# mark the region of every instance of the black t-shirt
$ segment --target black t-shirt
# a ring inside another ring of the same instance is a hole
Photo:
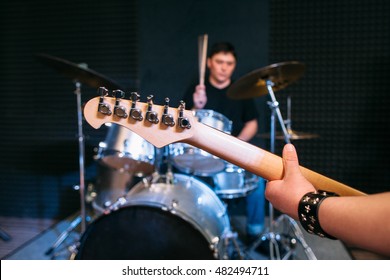
[[[253,99],[235,100],[228,98],[227,93],[229,86],[223,89],[216,88],[210,84],[208,80],[204,82],[205,84],[207,96],[207,102],[204,109],[212,110],[223,115],[231,121],[232,121],[232,130],[231,134],[234,136],[238,136],[247,121],[253,120],[258,118],[258,113]],[[186,104],[186,108],[189,109],[193,108],[193,94],[195,90],[196,85],[194,85],[188,89],[183,99]]]

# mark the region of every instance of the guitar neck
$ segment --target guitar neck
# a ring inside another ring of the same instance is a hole
[[[117,98],[103,96],[92,99],[85,104],[84,111],[84,115],[89,124],[94,128],[98,128],[103,124],[109,122],[118,124],[128,128],[157,147],[162,147],[175,142],[184,142],[202,149],[216,156],[243,168],[248,171],[262,177],[267,180],[275,180],[282,179],[283,175],[283,163],[281,158],[273,154],[252,145],[239,139],[197,121],[190,111],[185,111],[184,106],[177,109],[171,108],[167,105],[162,106],[149,103],[137,102],[136,106],[134,101],[123,100],[121,101]],[[301,167],[302,174],[313,184],[315,188],[338,193],[340,195],[346,196],[365,195],[364,193],[305,168]],[[166,119],[156,122],[138,117],[142,115],[147,119],[146,114],[149,112],[161,116],[165,115]],[[125,112],[129,112],[130,117],[124,117],[115,113],[115,108]],[[114,113],[112,114],[109,108],[114,108]],[[131,100],[139,98],[137,96]],[[167,104],[170,99],[166,99]],[[157,112],[152,112],[152,108]],[[131,109],[130,106],[136,107]]]
[[[201,123],[197,123],[197,129],[195,134],[191,137],[182,141],[197,147],[219,157],[236,165],[267,180],[275,180],[282,179],[283,175],[283,165],[282,158],[246,142]],[[313,184],[315,188],[328,191],[335,192],[342,196],[351,196],[366,195],[363,193],[346,185],[303,167],[300,167],[303,174],[306,179]]]

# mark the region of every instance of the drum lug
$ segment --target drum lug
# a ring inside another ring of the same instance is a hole
[[[215,236],[211,241],[210,248],[211,249],[213,253],[213,257],[216,259],[220,258],[219,257],[219,253],[220,254],[218,249],[218,245],[220,240],[219,237]]]
[[[115,202],[109,206],[107,210],[104,211],[104,214],[109,214],[113,211],[115,211],[119,209],[121,207],[126,204],[127,200],[125,197],[119,197],[116,202]]]
[[[170,209],[171,211],[177,208],[179,204],[179,202],[177,200],[173,199],[171,203]]]

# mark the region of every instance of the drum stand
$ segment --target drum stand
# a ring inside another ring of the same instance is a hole
[[[85,232],[87,219],[86,213],[85,196],[85,169],[84,160],[85,156],[84,147],[84,139],[82,123],[83,121],[82,117],[81,94],[81,83],[77,81],[74,81],[76,88],[74,92],[77,97],[77,105],[78,127],[78,132],[79,154],[79,169],[80,183],[78,187],[80,195],[80,215],[73,220],[65,231],[63,231],[53,244],[45,253],[45,255],[49,255],[64,242],[71,232],[81,224],[81,233]]]
[[[265,232],[256,240],[252,243],[248,249],[248,251],[252,251],[263,242],[267,240],[269,241],[269,252],[271,260],[279,259],[288,259],[293,253],[297,240],[301,244],[308,259],[317,259],[311,249],[304,240],[303,235],[296,221],[285,214],[280,215],[276,221],[274,219],[274,209],[271,203],[269,203],[269,225]],[[269,79],[266,82],[267,89],[271,100],[268,104],[271,110],[270,127],[270,150],[273,154],[275,151],[275,115],[276,115],[282,129],[284,137],[286,143],[290,143],[290,137],[285,126],[285,123],[281,114],[278,101],[276,100],[274,92],[272,88],[274,84]],[[295,238],[278,233],[274,231],[274,227],[279,225],[281,222],[287,223],[295,236]],[[284,255],[282,257],[281,255],[278,241],[287,244],[287,249]],[[284,238],[288,240],[281,240]]]

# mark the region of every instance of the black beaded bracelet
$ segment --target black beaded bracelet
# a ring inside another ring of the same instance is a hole
[[[298,207],[298,214],[300,222],[304,229],[308,232],[319,236],[328,238],[332,239],[336,239],[336,238],[328,234],[321,228],[318,216],[319,207],[322,202],[325,198],[335,196],[339,196],[338,194],[321,190],[314,192],[310,192],[304,195],[300,201]]]

